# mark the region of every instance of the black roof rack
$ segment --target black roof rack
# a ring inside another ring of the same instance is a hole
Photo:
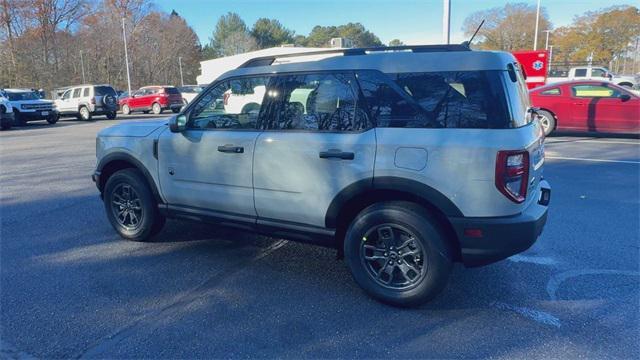
[[[319,55],[334,54],[338,54],[342,53],[344,56],[363,55],[374,52],[385,52],[410,51],[415,53],[424,52],[439,52],[462,51],[471,51],[470,47],[466,44],[444,44],[440,45],[407,45],[399,46],[377,47],[354,48],[338,49],[330,49],[313,52],[292,53],[277,55],[272,55],[250,59],[237,68],[244,68],[262,66],[269,66],[277,59],[284,58]]]

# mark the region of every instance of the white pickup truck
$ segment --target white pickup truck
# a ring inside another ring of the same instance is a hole
[[[620,86],[631,88],[636,85],[636,81],[633,77],[621,76],[616,75],[610,72],[605,67],[593,67],[586,66],[582,67],[574,67],[569,70],[567,76],[551,76],[547,78],[547,84],[563,81],[572,80],[581,80],[590,79],[610,81]]]

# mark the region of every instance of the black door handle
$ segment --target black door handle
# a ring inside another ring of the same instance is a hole
[[[227,144],[228,145],[218,146],[218,148],[217,148],[219,152],[228,153],[244,153],[244,147],[231,145]]]
[[[319,153],[319,157],[323,159],[336,158],[346,160],[353,160],[355,156],[353,152],[342,152],[341,150],[335,149],[331,149],[327,151],[322,151]]]

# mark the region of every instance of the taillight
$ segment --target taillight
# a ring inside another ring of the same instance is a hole
[[[96,100],[95,97],[93,97],[90,99],[90,103],[95,105],[96,104]]]
[[[495,183],[498,190],[513,202],[521,203],[526,199],[529,175],[529,153],[525,150],[521,151],[499,151],[496,158]]]

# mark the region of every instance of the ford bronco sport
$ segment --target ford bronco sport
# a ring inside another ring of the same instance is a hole
[[[52,101],[41,99],[40,94],[37,90],[31,89],[0,89],[2,96],[8,100],[13,110],[14,118],[13,124],[19,126],[24,126],[27,122],[34,121],[45,120],[50,124],[55,124],[58,120],[58,114]]]
[[[223,75],[170,120],[127,123],[102,130],[97,136],[97,168],[93,177],[101,194],[109,221],[123,238],[144,242],[160,231],[167,217],[207,221],[284,238],[336,247],[343,256],[356,282],[373,297],[394,305],[407,306],[425,302],[443,290],[455,260],[473,267],[497,261],[528,249],[540,235],[546,220],[551,188],[542,176],[544,157],[542,128],[530,109],[524,80],[513,56],[503,52],[470,51],[467,46],[451,45],[363,49],[329,50],[322,60],[289,62],[271,57],[254,59]],[[231,95],[253,106],[228,106]]]

